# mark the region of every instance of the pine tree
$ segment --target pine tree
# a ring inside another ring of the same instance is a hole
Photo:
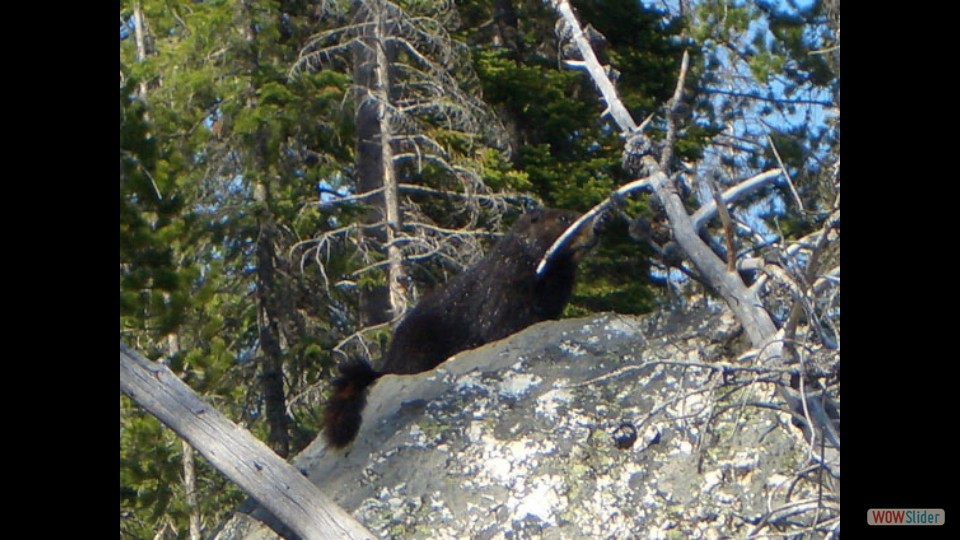
[[[318,293],[300,267],[311,263],[289,255],[294,245],[337,215],[317,207],[317,179],[340,169],[348,150],[338,143],[345,78],[329,72],[292,81],[285,76],[302,42],[300,26],[309,15],[305,6],[243,3],[210,4],[141,2],[121,6],[121,73],[128,83],[121,88],[121,338],[153,358],[159,358],[226,413],[262,433],[281,454],[301,448],[313,437],[317,395],[305,391],[333,365],[329,346],[343,330],[335,300]],[[121,491],[125,530],[184,533],[187,521],[177,510],[186,504],[183,494],[194,490],[175,481],[189,464],[175,438],[121,400]],[[208,524],[240,497],[201,461],[196,464],[199,511]]]
[[[409,262],[429,258],[434,270],[441,271],[452,264],[458,269],[476,253],[473,228],[482,220],[497,220],[502,213],[503,197],[491,192],[475,169],[498,137],[496,120],[475,93],[477,86],[464,45],[449,34],[447,27],[454,23],[456,13],[449,6],[414,3],[408,6],[386,1],[373,0],[331,4],[329,14],[341,23],[317,32],[308,42],[294,68],[295,75],[317,70],[348,70],[353,79],[356,150],[352,184],[330,202],[363,212],[359,225],[346,225],[336,236],[323,230],[308,251],[316,252],[353,234],[359,263],[347,277],[360,293],[359,324],[363,327],[385,323],[402,315],[411,303],[408,273],[423,274],[424,264],[411,269]],[[375,349],[362,351],[365,356],[378,357]]]

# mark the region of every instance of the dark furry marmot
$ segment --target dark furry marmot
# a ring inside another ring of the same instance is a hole
[[[563,251],[553,258],[541,277],[536,276],[536,265],[550,246],[579,216],[571,210],[539,209],[524,214],[488,255],[477,264],[424,297],[397,327],[380,371],[375,371],[366,361],[354,360],[340,366],[341,376],[334,381],[334,393],[326,407],[324,434],[331,447],[344,447],[354,439],[360,427],[367,388],[384,374],[414,374],[432,369],[456,353],[504,338],[540,321],[559,318],[573,289],[577,256],[595,243],[594,226],[588,225]]]

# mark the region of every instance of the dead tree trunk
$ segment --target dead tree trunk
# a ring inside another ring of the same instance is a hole
[[[643,133],[643,127],[637,124],[619,98],[615,87],[594,53],[570,5],[568,0],[552,0],[551,4],[558,13],[569,37],[579,50],[583,59],[566,61],[568,65],[588,71],[608,108],[605,113],[610,115],[626,138],[625,161],[636,164],[637,174],[647,177],[630,185],[631,189],[647,188],[652,190],[661,202],[669,219],[675,240],[699,271],[706,282],[717,290],[741,323],[761,362],[776,365],[796,363],[787,346],[783,331],[778,329],[766,308],[757,296],[757,289],[746,285],[736,271],[730,271],[727,265],[699,236],[693,219],[686,209],[668,172],[673,149],[670,143],[675,139],[675,127],[671,120],[660,161],[652,155],[653,144]],[[780,385],[778,391],[793,413],[806,420],[808,441],[817,446],[825,439],[829,446],[827,459],[831,464],[831,472],[839,478],[839,433],[836,425],[838,421],[827,412],[834,407],[817,399],[808,399],[804,392]],[[684,83],[689,59],[685,53],[676,92],[669,103],[668,116],[672,114],[682,101]],[[540,265],[544,266],[554,250],[550,249]],[[592,218],[592,212],[582,217],[581,221]],[[839,223],[839,208],[835,219]],[[565,234],[555,246],[564,241]]]
[[[402,254],[395,241],[402,224],[399,202],[398,184],[394,170],[391,138],[390,79],[389,75],[391,59],[384,40],[389,27],[382,5],[375,3],[373,12],[366,6],[358,7],[355,20],[365,23],[363,34],[353,49],[354,78],[357,88],[355,122],[357,129],[357,150],[356,167],[358,191],[363,194],[370,209],[362,220],[364,224],[361,235],[372,239],[377,246],[382,246],[387,259],[385,285],[366,286],[361,291],[361,326],[369,326],[388,321],[402,313],[404,307]],[[367,252],[376,249],[372,246],[361,248]]]

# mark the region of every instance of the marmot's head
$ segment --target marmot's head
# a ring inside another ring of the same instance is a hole
[[[576,211],[542,208],[528,212],[521,216],[504,239],[507,242],[514,241],[523,246],[523,250],[526,256],[539,260],[560,236],[581,216]],[[582,225],[559,253],[555,256],[554,260],[575,260],[583,253],[587,251],[599,241],[596,232],[596,219]]]

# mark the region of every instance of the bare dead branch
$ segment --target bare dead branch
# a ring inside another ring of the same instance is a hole
[[[688,51],[684,50],[680,71],[674,93],[667,104],[667,132],[663,151],[660,162],[662,168],[666,171],[670,171],[677,134],[677,126],[678,112],[682,105],[683,101],[683,91],[689,66],[689,56]]]
[[[392,325],[394,321],[388,321],[369,326],[359,329],[341,340],[332,348],[332,352],[339,354],[344,360],[350,356],[343,349],[351,342],[356,341],[359,345],[364,350],[366,358],[370,358],[372,354],[364,336],[369,333],[374,332]]]
[[[420,222],[408,222],[403,225],[406,227],[429,230],[435,232],[449,235],[468,236],[480,236],[485,237],[496,236],[497,234],[489,231],[465,229],[451,229]]]
[[[149,361],[121,343],[120,348],[120,381],[121,391],[191,444],[219,471],[253,497],[302,538],[374,538],[355,519],[320,492],[307,478],[245,430],[236,425],[209,404],[204,402],[171,371],[165,366]]]
[[[715,88],[710,88],[700,87],[699,91],[709,94],[725,95],[729,96],[757,101],[761,101],[780,104],[807,105],[815,105],[827,107],[834,105],[828,101],[808,99],[797,99],[775,98],[753,93],[746,93],[736,92]]]
[[[647,180],[638,180],[627,184],[618,189],[609,197],[591,209],[568,227],[562,235],[557,238],[538,263],[536,271],[537,275],[541,276],[556,253],[560,252],[573,237],[588,223],[592,224],[596,218],[608,210],[617,198],[622,198],[631,192],[643,189],[650,189]]]
[[[617,95],[616,88],[601,65],[571,7],[568,0],[550,0],[550,4],[558,11],[572,35],[572,40],[579,50],[586,65],[586,69],[597,86],[612,117],[622,132],[631,133],[638,131],[638,127],[630,114]]]
[[[772,138],[768,134],[767,138],[770,145],[788,185],[800,212],[804,212],[804,209],[802,201],[794,185],[787,169],[780,155]]]
[[[669,163],[658,162],[647,152],[632,157],[632,165],[646,176],[646,181],[658,197],[668,217],[675,240],[704,278],[715,287],[742,325],[749,340],[759,352],[760,364],[784,365],[789,353],[784,349],[783,332],[778,329],[758,296],[759,289],[746,286],[736,272],[730,272],[724,263],[697,234],[697,230],[665,168]],[[634,148],[642,150],[650,144],[630,144],[631,139],[638,137],[636,125],[620,101],[612,84],[592,52],[568,3],[562,0],[554,0],[550,2],[568,27],[574,42],[580,50],[587,71],[594,80],[610,112],[628,141],[628,153]],[[788,387],[778,386],[777,391],[791,411],[804,415],[823,431],[830,428],[830,418],[821,403],[811,402]],[[700,218],[718,210],[715,201],[713,210],[703,210]],[[542,260],[538,267],[541,272],[547,261]],[[839,436],[834,440],[839,451]],[[609,200],[598,206],[609,206]]]
[[[801,501],[787,503],[764,515],[758,523],[751,529],[746,538],[756,538],[759,533],[766,527],[772,524],[778,523],[792,516],[803,513],[814,512],[824,502],[817,499],[809,499]],[[828,507],[839,516],[840,508],[838,501],[834,500],[830,500]]]
[[[745,180],[730,188],[723,192],[722,197],[724,203],[731,204],[761,188],[773,181],[779,176],[780,170],[772,169],[759,174]],[[699,231],[717,212],[717,206],[715,201],[709,201],[703,205],[693,214],[692,219],[694,228]]]
[[[727,253],[727,272],[736,272],[736,251],[734,245],[734,228],[733,221],[720,194],[719,187],[712,176],[707,176],[706,181],[707,185],[712,195],[713,200],[719,214],[724,231]]]
[[[360,200],[364,200],[372,196],[383,193],[384,189],[383,187],[372,190],[360,194],[346,195],[341,194],[333,190],[325,189],[320,189],[321,192],[333,195],[337,197],[337,199],[329,201],[323,201],[323,204],[333,205],[338,204],[352,202]]]
[[[790,315],[784,326],[785,331],[788,338],[793,338],[799,323],[801,313],[805,313],[811,325],[819,333],[824,344],[830,348],[834,348],[833,340],[828,338],[822,334],[823,331],[816,316],[812,301],[806,294],[815,294],[814,282],[817,276],[821,255],[831,239],[830,231],[840,219],[839,200],[839,194],[835,202],[835,210],[828,218],[820,230],[803,238],[808,239],[815,236],[815,244],[809,248],[810,254],[805,267],[801,275],[806,286],[802,292],[802,302],[798,302],[792,307]],[[803,244],[796,242],[791,247],[797,246],[797,250]]]

